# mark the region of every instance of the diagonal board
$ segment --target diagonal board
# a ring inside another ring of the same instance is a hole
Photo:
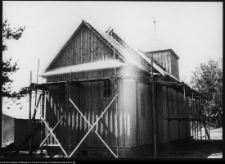
[[[52,132],[53,134],[54,129],[58,126],[62,119],[66,116],[67,112],[71,109],[71,105],[70,107],[59,120],[50,132],[49,134],[48,132],[48,134],[42,142],[36,151],[36,153],[39,149],[40,148],[42,147],[45,142],[51,134]]]
[[[118,93],[112,100],[102,113],[100,116],[92,126],[89,121],[86,118],[80,111],[77,106],[76,106],[73,102],[69,97],[69,100],[78,111],[80,114],[88,124],[91,128],[89,130],[86,134],[78,144],[76,147],[69,156],[70,158],[73,155],[80,145],[91,131],[97,124],[98,122],[102,117],[107,110],[111,105],[118,95]],[[103,143],[109,150],[114,156],[116,158],[118,158],[118,155],[115,155],[113,152],[109,147],[99,135],[96,130],[95,133],[100,139]]]
[[[47,128],[50,132],[58,144],[60,148],[61,148],[63,152],[66,156],[67,158],[68,156],[68,155],[61,145],[57,138],[53,132],[53,131],[48,125],[42,116],[41,117],[42,122],[43,121]]]

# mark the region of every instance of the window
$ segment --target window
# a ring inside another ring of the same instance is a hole
[[[111,84],[109,80],[105,81],[104,82],[104,97],[110,97],[111,95]]]
[[[145,100],[145,96],[142,92],[141,94],[141,117],[145,117],[145,104],[146,106],[145,102],[146,104]]]
[[[65,98],[65,85],[60,85],[60,100],[64,100]]]

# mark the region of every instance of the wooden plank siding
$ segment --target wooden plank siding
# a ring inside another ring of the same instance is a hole
[[[187,96],[186,99],[186,105],[185,103],[186,107],[185,113],[187,118],[190,118],[190,97]],[[191,132],[190,127],[190,121],[187,122],[188,126],[187,124],[188,129],[187,132],[189,134],[187,134],[189,138],[191,135],[190,130]]]
[[[179,93],[178,94],[178,105],[179,117],[186,117],[185,108],[186,108],[183,94]],[[180,120],[179,125],[179,131],[180,135],[179,133],[179,138],[182,139],[187,138],[187,133],[186,120]]]
[[[144,74],[137,72],[141,70],[126,65],[117,70],[118,105],[119,119],[117,121],[116,106],[115,100],[100,120],[94,129],[110,147],[117,147],[117,136],[120,148],[130,147],[148,144],[153,144],[153,121],[152,98],[152,89],[151,85],[142,83],[136,77]],[[115,96],[114,82],[110,80],[111,86],[111,94],[108,98],[104,96],[104,81],[96,81],[94,82],[84,82],[72,87],[66,86],[64,101],[60,99],[60,86],[48,86],[49,90],[46,96],[46,119],[49,124],[49,126],[53,128],[60,118],[70,108],[69,96],[91,124],[94,124],[104,110]],[[189,96],[184,99],[183,94],[171,88],[167,87],[157,86],[155,89],[155,99],[157,143],[165,143],[190,136],[190,124],[183,121],[171,120],[168,125],[168,118],[189,117],[191,113],[190,100]],[[94,32],[84,25],[79,30],[68,45],[61,53],[48,70],[61,67],[114,59],[113,52],[111,48],[102,41]],[[61,144],[71,152],[87,132],[90,128],[74,107],[72,107],[65,117],[60,123],[54,132]],[[97,79],[105,77],[110,77],[114,76],[114,69],[104,69],[100,70],[64,74],[51,76],[47,76],[47,82],[53,82],[69,80],[88,79]],[[165,51],[161,52],[155,52],[153,58],[170,73],[179,78],[178,65],[177,59],[173,56],[171,51]],[[82,144],[81,147],[106,147],[92,130]],[[130,47],[124,43],[121,45],[134,56],[146,67],[149,65]],[[53,137],[49,137],[48,144],[57,144]],[[142,95],[144,95],[144,100],[142,99]],[[124,41],[120,40],[121,44]],[[144,109],[144,116],[142,110]]]
[[[119,141],[120,147],[135,146],[136,142],[136,135],[134,130],[131,129],[136,129],[136,114],[135,116],[136,108],[136,88],[135,90],[136,81],[129,79],[118,80],[118,89],[119,93],[118,102],[119,106],[118,107],[120,119],[119,124]],[[113,82],[111,82],[112,90],[112,95],[109,97],[103,97],[103,82],[84,82],[79,85],[79,87],[70,87],[71,98],[89,121],[93,124],[108,105],[112,99],[115,95],[114,86]],[[65,146],[71,145],[71,148],[75,146],[83,137],[88,131],[89,127],[82,117],[78,113],[74,107],[67,115],[67,116],[63,121],[58,127],[59,131],[56,135],[61,143]],[[95,128],[98,132],[105,142],[111,146],[117,146],[116,140],[117,132],[117,123],[115,105],[115,100],[108,110],[100,120],[96,128]],[[53,127],[59,119],[69,107],[70,104],[68,100],[69,92],[69,87],[66,87],[66,95],[65,100],[59,102],[59,86],[50,86],[49,89],[49,98],[59,103],[57,108],[51,103],[46,103],[50,105],[47,108],[47,114],[48,118],[46,120],[51,123],[51,127]],[[95,78],[108,77],[113,75],[113,69],[105,69],[107,70],[92,71],[88,72],[76,73],[72,73],[72,80],[79,79],[86,79]],[[92,146],[105,147],[102,143],[92,131],[84,141],[81,146]],[[61,78],[67,80],[71,79],[69,74],[65,74],[63,75],[59,75],[48,77],[48,82],[52,82],[57,81]],[[56,144],[56,143],[51,141],[51,144]],[[53,110],[54,112],[50,112]]]
[[[177,98],[177,93],[174,89],[170,88],[168,88],[168,93],[169,91],[168,98],[168,106],[169,114],[169,118],[176,118],[178,117]],[[170,141],[173,141],[179,139],[178,126],[178,121],[176,120],[172,120],[168,123],[170,123]]]
[[[168,117],[168,113],[167,100],[168,102],[167,92],[168,88],[166,87],[162,87],[162,103],[161,101],[162,105],[163,114],[162,118],[163,116],[162,122],[163,120],[163,125],[162,130],[163,128],[163,135],[164,133],[162,143],[167,143],[169,141],[168,130],[168,119],[167,121]]]
[[[138,145],[143,145],[153,143],[153,122],[149,120],[152,120],[152,116],[151,99],[151,92],[148,91],[151,91],[146,84],[140,83],[138,83],[138,99],[137,97],[138,103],[138,140]],[[141,104],[141,94],[145,95],[144,96],[144,100],[145,104]],[[141,109],[142,111],[142,107],[145,111],[143,112],[145,113],[143,116]],[[141,106],[144,105],[143,107]]]
[[[157,105],[156,104],[157,120],[157,133],[158,139],[157,137],[157,142],[162,143],[163,143],[165,139],[164,137],[165,133],[164,128],[164,115],[163,106],[164,102],[163,104],[164,99],[163,94],[163,88],[159,86],[158,88],[157,86],[156,93],[156,98],[157,98],[155,102]]]
[[[113,53],[112,49],[107,46],[100,38],[87,27],[86,26],[82,26],[77,33],[72,39],[70,44],[66,47],[64,49],[49,69],[52,69],[65,66],[75,65],[93,62],[106,60],[113,59]]]
[[[162,50],[164,51],[149,52],[145,53],[148,55],[147,56],[151,58],[151,54],[153,54],[153,57],[156,62],[168,72],[173,75],[177,78],[179,79],[179,74],[178,59],[172,51],[168,50]]]

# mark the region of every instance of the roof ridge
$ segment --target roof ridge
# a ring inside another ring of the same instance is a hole
[[[149,58],[144,52],[140,50],[129,41],[118,35],[118,34],[114,32],[112,32],[116,35],[124,42],[131,48],[135,51],[136,51],[139,56],[140,56],[146,61],[151,64],[150,61],[152,60],[150,59]],[[165,70],[163,69],[162,68],[162,67],[153,60],[153,68],[155,64],[158,68],[159,69],[155,68],[155,69],[161,73],[163,75],[165,74]],[[160,69],[162,70],[159,70]]]

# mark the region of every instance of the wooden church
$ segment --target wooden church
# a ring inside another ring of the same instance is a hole
[[[66,156],[71,157],[79,150],[98,150],[109,149],[117,157],[116,152],[129,150],[144,145],[150,145],[154,143],[154,133],[153,118],[156,119],[156,140],[157,144],[166,144],[170,142],[191,137],[190,119],[194,113],[199,113],[199,100],[196,98],[199,94],[183,83],[179,81],[178,55],[171,49],[153,49],[147,52],[143,52],[137,48],[120,36],[110,28],[105,32],[101,32],[87,22],[83,21],[63,47],[45,69],[42,76],[46,78],[47,83],[35,85],[35,88],[43,90],[44,95],[42,114],[43,120],[48,128],[45,128],[45,137],[49,133],[49,129],[53,129],[54,136],[50,135],[46,140],[44,145],[56,146],[60,146]],[[152,74],[154,78],[154,91],[155,117],[153,116],[152,95]]]

